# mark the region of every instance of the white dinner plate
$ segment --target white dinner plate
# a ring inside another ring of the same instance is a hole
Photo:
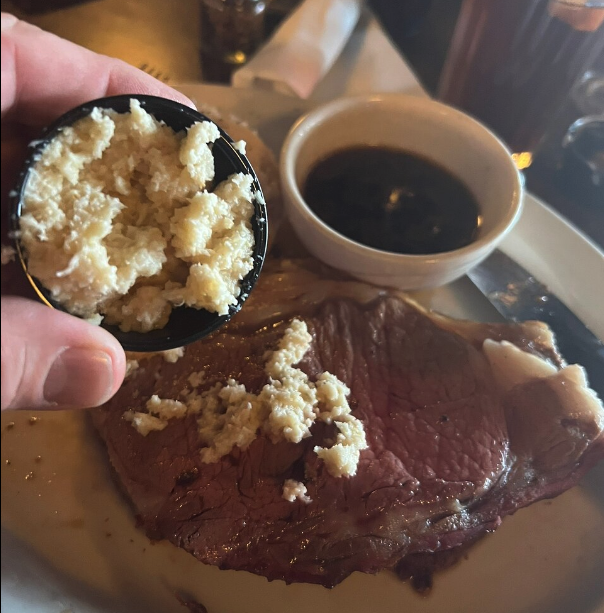
[[[332,590],[312,585],[286,585],[244,572],[224,571],[197,562],[192,556],[166,542],[153,544],[136,528],[133,514],[112,480],[106,454],[83,413],[23,413],[2,415],[2,608],[5,613],[183,613],[174,593],[186,594],[204,604],[210,613],[342,613],[591,613],[604,611],[604,465],[600,465],[578,486],[552,501],[542,501],[504,520],[502,527],[472,548],[467,559],[436,576],[433,591],[423,598],[388,571],[373,576],[356,573]],[[502,248],[556,292],[602,339],[604,335],[604,255],[580,233],[538,201],[528,196],[523,217]],[[196,101],[208,103],[247,120],[276,152],[292,122],[305,111],[307,102],[266,93],[213,86],[192,85],[180,88]],[[447,287],[417,296],[422,302],[453,316],[487,320],[498,315],[468,280],[462,280]]]

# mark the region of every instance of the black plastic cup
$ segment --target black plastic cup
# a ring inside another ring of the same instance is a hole
[[[240,310],[259,277],[266,253],[268,233],[267,211],[260,184],[248,159],[234,148],[232,139],[219,127],[220,137],[212,146],[215,168],[215,184],[233,174],[242,172],[253,176],[254,213],[251,223],[255,241],[253,253],[254,267],[240,283],[241,291],[236,304],[231,305],[227,314],[221,315],[204,310],[183,306],[174,308],[167,324],[164,328],[143,333],[121,331],[118,326],[100,324],[119,340],[125,350],[140,352],[156,352],[184,346],[202,338],[215,331],[226,323]],[[171,100],[153,96],[127,94],[94,100],[72,109],[47,128],[41,138],[33,142],[31,152],[19,177],[17,186],[10,197],[11,227],[14,232],[17,252],[25,273],[38,296],[47,306],[68,312],[61,304],[52,299],[50,293],[39,280],[29,274],[26,255],[18,240],[19,220],[21,213],[23,196],[31,170],[47,145],[59,134],[62,129],[91,114],[94,108],[112,109],[119,113],[129,113],[131,99],[136,99],[147,112],[170,127],[176,132],[183,131],[196,122],[211,120],[204,115],[189,107]]]

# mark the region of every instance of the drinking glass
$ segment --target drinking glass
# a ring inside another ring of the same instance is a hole
[[[438,95],[440,99],[469,113],[487,125],[506,142],[513,152],[518,166],[524,168],[530,165],[534,152],[571,93],[573,86],[604,54],[604,0],[464,0],[439,85]]]

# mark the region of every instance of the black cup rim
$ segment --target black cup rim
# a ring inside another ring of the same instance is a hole
[[[67,309],[51,298],[50,294],[40,281],[29,274],[26,255],[19,241],[19,219],[22,211],[23,195],[31,170],[48,144],[66,127],[73,125],[76,121],[89,115],[94,108],[111,109],[119,113],[129,112],[130,100],[135,99],[152,115],[178,132],[197,122],[210,121],[219,127],[220,137],[214,144],[212,150],[216,160],[216,153],[223,155],[235,168],[234,172],[242,172],[252,176],[252,186],[254,211],[252,226],[255,241],[253,255],[253,268],[240,283],[241,291],[236,304],[230,306],[228,314],[222,315],[184,306],[174,308],[167,325],[161,329],[145,333],[135,332],[123,332],[116,326],[100,323],[102,327],[115,336],[126,351],[143,352],[158,352],[181,347],[204,338],[224,325],[240,310],[253,288],[260,274],[266,254],[268,239],[268,218],[266,204],[258,178],[248,159],[235,148],[233,139],[211,119],[194,109],[171,99],[132,93],[91,100],[72,109],[60,117],[42,132],[41,137],[30,143],[31,151],[27,157],[14,189],[10,192],[9,199],[10,226],[18,257],[25,274],[40,300],[48,306],[67,313]],[[177,318],[187,312],[190,319],[194,310],[200,317],[212,316],[209,323],[187,334],[175,334],[170,332]],[[155,113],[163,116],[158,118]]]

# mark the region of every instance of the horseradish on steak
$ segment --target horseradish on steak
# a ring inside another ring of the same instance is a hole
[[[174,418],[181,418],[185,416],[187,412],[187,406],[180,401],[168,399],[160,399],[157,395],[153,395],[147,402],[146,407],[150,414],[156,416],[165,421]]]
[[[313,501],[307,496],[307,488],[303,483],[290,479],[286,479],[283,488],[283,498],[289,502],[294,502],[298,500],[307,504]]]
[[[175,363],[185,355],[185,347],[179,347],[173,349],[156,352],[126,352],[126,373],[125,378],[132,376],[140,367],[142,362],[148,360],[157,355],[162,356],[164,361],[168,363]]]
[[[132,99],[128,114],[97,108],[52,139],[33,166],[24,193],[21,219],[22,243],[26,251],[29,271],[49,290],[53,298],[72,313],[98,323],[103,319],[125,331],[145,332],[164,327],[174,306],[184,305],[225,315],[240,295],[240,281],[252,270],[254,238],[251,226],[253,211],[252,176],[242,173],[234,174],[208,192],[215,171],[211,145],[221,134],[211,121],[197,122],[185,132],[177,133],[145,111],[137,100]]]
[[[146,408],[148,413],[139,412],[133,413],[132,412],[126,413],[125,418],[130,420],[139,433],[145,436],[153,431],[161,431],[166,427],[169,419],[186,417],[187,411],[187,406],[180,401],[168,399],[160,399],[157,395],[153,395],[146,403]]]
[[[16,250],[11,246],[1,245],[0,250],[0,261],[2,266],[6,265],[15,260]]]
[[[314,583],[332,587],[354,572],[372,573],[395,568],[403,576],[422,576],[460,557],[483,535],[496,530],[502,519],[541,499],[556,496],[578,482],[593,465],[604,458],[604,408],[588,386],[580,366],[565,366],[548,326],[537,322],[487,323],[454,320],[425,309],[401,293],[346,279],[313,261],[298,262],[270,261],[244,309],[222,331],[189,346],[178,364],[168,364],[158,356],[147,362],[105,406],[91,412],[123,490],[134,507],[138,523],[153,540],[164,538],[208,565],[257,573],[271,580]],[[217,463],[203,464],[199,454],[204,445],[197,437],[195,415],[169,420],[164,430],[141,437],[123,417],[127,408],[147,414],[146,403],[151,395],[182,400],[191,372],[205,372],[200,392],[231,377],[257,395],[268,381],[264,370],[292,318],[303,319],[312,335],[311,347],[297,366],[315,383],[324,371],[332,373],[352,391],[346,398],[355,417],[362,422],[369,448],[362,453],[353,479],[333,478],[312,448],[331,447],[338,431],[335,425],[314,422],[310,436],[299,443],[274,443],[266,436],[258,436],[244,452],[236,447]],[[283,496],[287,479],[304,485],[313,503],[287,502]]]
[[[295,367],[302,359],[311,346],[312,338],[304,321],[294,319],[287,328],[276,350],[268,354],[265,369],[269,381],[258,394],[249,393],[244,386],[232,378],[223,383],[217,383],[208,390],[200,393],[194,390],[187,395],[184,402],[152,396],[146,406],[148,413],[128,412],[124,415],[144,437],[154,430],[162,430],[169,419],[183,417],[187,414],[196,414],[200,438],[206,446],[201,449],[202,462],[213,463],[231,452],[234,447],[246,449],[261,431],[275,443],[282,441],[297,443],[311,436],[310,429],[316,421],[335,424],[338,431],[334,445],[327,447],[314,446],[314,451],[324,462],[329,473],[335,477],[356,475],[361,450],[368,448],[362,422],[352,415],[348,400],[350,389],[330,372],[322,372],[314,383],[303,371]]]
[[[190,385],[194,388],[201,386],[204,381],[205,377],[205,371],[197,371],[190,374],[187,380]]]

